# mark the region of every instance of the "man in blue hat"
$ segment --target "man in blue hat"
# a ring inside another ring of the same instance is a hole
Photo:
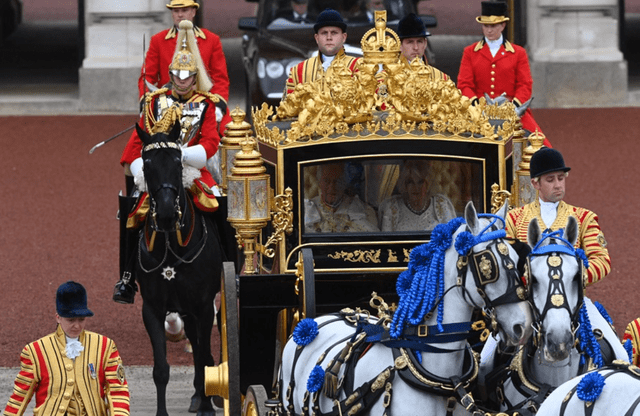
[[[344,47],[347,37],[347,26],[341,16],[336,10],[330,9],[326,9],[318,15],[314,28],[315,35],[314,36],[319,49],[318,54],[300,63],[292,68],[286,83],[286,93],[283,98],[288,94],[293,92],[297,84],[310,82],[320,78],[330,72],[334,63],[344,61],[351,72],[354,72],[358,59],[345,54]]]
[[[21,354],[21,370],[15,380],[15,387],[4,411],[5,415],[23,416],[31,399],[35,394],[37,414],[46,415],[128,416],[130,398],[122,362],[115,344],[112,340],[104,336],[85,330],[86,318],[93,316],[93,312],[87,308],[87,296],[85,288],[77,282],[69,281],[59,286],[56,295],[56,320],[58,324],[55,332],[25,346]]]
[[[433,79],[449,80],[448,76],[439,70],[429,65],[425,53],[428,43],[427,37],[431,35],[427,30],[421,18],[414,13],[410,13],[399,21],[397,34],[401,41],[401,54],[400,61],[407,65],[416,58],[422,59],[429,69]]]
[[[533,218],[537,218],[541,228],[555,231],[565,226],[568,217],[572,216],[577,219],[579,226],[579,237],[576,243],[576,248],[582,248],[589,261],[586,285],[590,285],[603,279],[611,270],[611,263],[606,241],[598,223],[598,216],[593,212],[583,208],[572,206],[563,201],[565,194],[566,179],[570,168],[566,166],[562,154],[557,150],[550,148],[542,148],[533,154],[530,163],[530,173],[532,186],[537,190],[538,198],[534,201],[522,207],[516,208],[509,212],[506,221],[506,227],[507,235],[526,243],[528,225]]]

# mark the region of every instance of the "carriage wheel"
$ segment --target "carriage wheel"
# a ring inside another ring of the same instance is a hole
[[[242,416],[266,416],[268,410],[265,404],[268,398],[265,388],[261,385],[251,385],[248,389],[243,405]]]
[[[302,298],[304,318],[310,318],[312,319],[316,317],[315,281],[314,268],[314,263],[312,250],[308,248],[300,250],[302,251],[303,270],[303,287]]]
[[[236,273],[232,262],[224,262],[221,289],[221,345],[222,355],[221,362],[217,367],[205,367],[205,393],[209,396],[218,395],[224,398],[224,416],[239,415],[242,409],[240,387],[239,360],[239,336]]]

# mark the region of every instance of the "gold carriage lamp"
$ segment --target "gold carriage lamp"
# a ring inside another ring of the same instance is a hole
[[[254,256],[256,252],[257,238],[270,218],[269,189],[269,177],[262,163],[261,155],[256,149],[257,143],[254,138],[248,138],[241,142],[241,150],[235,154],[234,165],[231,169],[231,175],[227,176],[228,192],[228,220],[236,230],[236,238],[239,244],[244,251],[245,259],[244,274],[255,274],[256,270],[254,266]]]
[[[234,165],[233,162],[237,153],[241,151],[241,142],[252,136],[252,125],[245,121],[245,117],[246,113],[237,106],[230,114],[232,118],[232,122],[228,123],[221,141],[220,147],[221,157],[222,184],[220,184],[223,194],[227,195],[228,183],[228,178]]]
[[[536,193],[530,181],[530,161],[533,154],[541,148],[546,137],[544,134],[537,130],[528,137],[530,145],[523,149],[521,161],[516,169],[513,186],[513,206],[522,206],[534,201],[536,197]]]

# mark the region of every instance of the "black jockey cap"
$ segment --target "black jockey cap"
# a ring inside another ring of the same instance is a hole
[[[340,14],[340,13],[333,9],[328,8],[321,12],[318,16],[314,28],[316,34],[323,27],[331,26],[334,27],[338,27],[344,32],[346,32],[347,26]]]
[[[544,147],[534,153],[530,161],[530,177],[533,178],[539,177],[544,174],[559,171],[568,172],[571,168],[566,166],[562,155],[560,152],[552,148],[548,148]]]
[[[72,281],[68,281],[65,283],[61,284],[57,290],[56,297],[56,311],[59,316],[65,318],[69,318],[90,317],[94,315],[92,311],[87,308],[87,294],[85,288],[79,283]]]
[[[431,35],[426,29],[424,23],[421,18],[414,13],[410,13],[399,21],[397,33],[399,38],[402,40],[407,38],[426,37]]]

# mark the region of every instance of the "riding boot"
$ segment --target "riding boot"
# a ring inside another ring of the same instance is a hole
[[[138,289],[135,280],[135,261],[137,257],[137,251],[136,247],[138,236],[137,230],[129,230],[126,225],[129,213],[136,203],[137,198],[119,195],[119,202],[120,240],[120,279],[116,284],[114,288],[113,299],[116,302],[126,304],[134,304],[135,293]]]

